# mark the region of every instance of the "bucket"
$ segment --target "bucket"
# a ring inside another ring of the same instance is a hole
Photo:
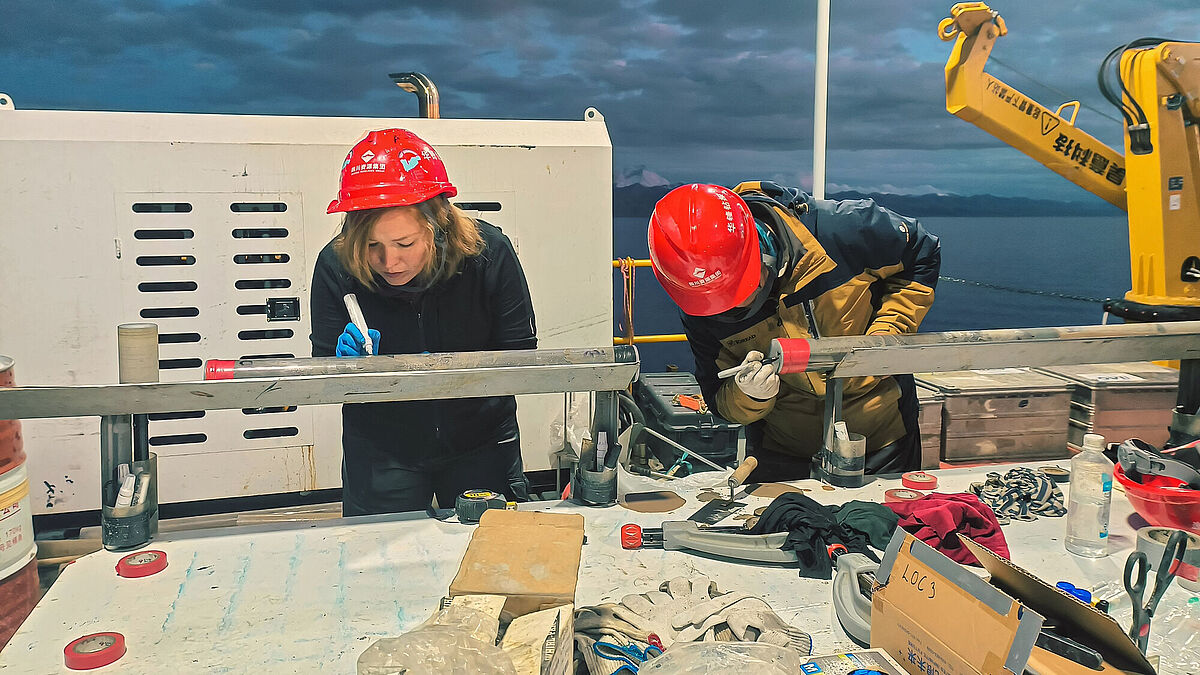
[[[5,645],[36,604],[39,589],[28,479],[19,420],[0,420],[0,649]],[[0,387],[14,387],[13,359],[0,354]]]
[[[0,476],[0,570],[6,569],[11,565],[25,557],[34,547],[34,534],[26,466],[22,464]]]
[[[0,475],[4,475],[11,470],[24,463],[25,458],[19,420],[0,420]],[[15,386],[13,369],[14,359],[0,354],[0,387],[10,387]]]
[[[26,618],[31,613],[39,598],[39,578],[37,569],[36,548],[32,546],[25,555],[6,568],[0,569],[0,651],[4,648]]]

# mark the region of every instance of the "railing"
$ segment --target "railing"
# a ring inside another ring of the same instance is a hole
[[[651,261],[647,259],[622,258],[612,260],[613,268],[620,270],[623,278],[623,336],[614,336],[614,345],[629,344],[627,345],[654,343],[687,342],[686,334],[665,334],[636,336],[633,327],[634,295],[637,267],[651,267]]]

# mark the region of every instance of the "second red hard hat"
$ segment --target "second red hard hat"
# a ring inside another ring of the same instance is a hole
[[[413,205],[443,194],[449,197],[457,196],[457,189],[449,180],[444,163],[431,146],[412,132],[402,129],[385,129],[371,132],[354,146],[346,157],[342,168],[338,195],[328,206],[327,213],[342,212],[384,207]]]

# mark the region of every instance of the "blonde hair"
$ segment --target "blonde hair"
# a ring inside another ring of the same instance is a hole
[[[349,211],[344,216],[340,232],[334,240],[334,248],[343,266],[358,281],[372,290],[378,290],[379,285],[369,264],[368,244],[373,227],[387,211],[397,208],[415,208],[430,235],[424,242],[430,253],[424,267],[415,278],[423,285],[430,286],[455,276],[466,259],[481,254],[484,248],[484,242],[476,221],[450,202],[441,195],[412,206],[401,206]]]

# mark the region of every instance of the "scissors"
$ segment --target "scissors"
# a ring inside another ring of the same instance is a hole
[[[592,649],[596,655],[604,659],[622,662],[621,666],[614,671],[614,675],[621,673],[637,673],[639,668],[642,663],[662,653],[662,649],[652,644],[643,649],[634,644],[626,645],[620,645],[610,642],[598,641],[593,644]]]
[[[1166,544],[1162,559],[1155,569],[1155,586],[1148,600],[1143,605],[1143,598],[1146,588],[1149,569],[1149,560],[1145,552],[1135,551],[1127,559],[1124,570],[1124,586],[1131,599],[1133,607],[1133,621],[1129,634],[1144,655],[1147,649],[1151,620],[1162,597],[1172,581],[1179,564],[1183,560],[1188,544],[1188,536],[1184,531],[1178,530],[1172,533]]]

